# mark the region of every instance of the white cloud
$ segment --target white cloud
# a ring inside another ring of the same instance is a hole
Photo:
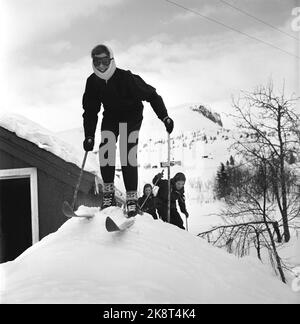
[[[11,111],[22,114],[31,119],[42,124],[50,129],[57,130],[75,127],[81,125],[81,120],[82,108],[81,101],[86,79],[91,72],[92,74],[91,64],[88,56],[79,60],[63,64],[54,69],[37,66],[22,66],[17,69],[12,69],[10,73],[6,72],[6,78],[1,87],[3,91],[2,96],[1,111]]]
[[[198,16],[195,13],[191,12],[185,12],[183,13],[177,14],[175,15],[170,19],[164,22],[165,24],[169,24],[178,22],[186,22]]]
[[[232,94],[237,95],[241,89],[251,90],[257,85],[266,84],[271,76],[276,84],[281,87],[285,79],[288,94],[296,90],[295,59],[281,52],[262,44],[250,41],[246,38],[237,36],[229,32],[227,35],[211,35],[205,38],[201,37],[188,38],[184,41],[177,43],[165,36],[152,39],[134,46],[125,51],[121,51],[117,58],[117,62],[142,76],[145,80],[154,85],[170,107],[185,102],[198,101],[209,104],[227,101],[229,107]],[[290,42],[284,37],[279,38],[270,33],[259,32],[256,36],[293,52],[293,48],[289,48]]]
[[[266,46],[229,33],[225,35],[211,35],[207,37],[192,37],[179,42],[166,35],[161,35],[137,44],[128,48],[118,41],[113,40],[106,43],[113,48],[117,64],[120,68],[129,69],[140,75],[150,84],[155,86],[169,108],[186,102],[199,102],[210,105],[214,109],[220,112],[230,112],[231,94],[237,95],[241,89],[250,90],[260,84],[266,84],[271,76],[279,89],[285,79],[288,94],[295,89],[296,80],[295,65],[295,60],[287,55]],[[3,82],[1,100],[6,103],[7,109],[23,114],[51,129],[58,130],[77,127],[82,124],[81,116],[82,112],[81,101],[87,76],[92,72],[90,59],[88,55],[80,60],[50,68],[40,67],[12,66],[10,71],[6,71],[5,78],[1,75]],[[277,38],[272,34],[261,31],[257,36],[288,50],[292,51],[291,44],[285,37]],[[63,48],[69,44],[62,42],[60,48]]]
[[[73,47],[72,46],[70,42],[65,40],[64,41],[60,41],[46,45],[46,50],[50,52],[50,54],[54,54],[55,55],[59,54],[64,51],[69,50]]]
[[[195,18],[199,18],[199,16],[196,12],[200,13],[201,15],[209,17],[210,16],[215,13],[218,9],[218,7],[213,5],[204,4],[202,8],[189,8],[192,10],[188,11],[183,11],[177,14],[176,14],[168,20],[165,21],[164,24],[170,24],[179,22],[180,23],[186,23],[191,20]],[[181,11],[183,9],[177,8]]]
[[[105,8],[117,5],[125,0],[37,0],[2,0],[1,7],[2,16],[5,17],[5,21],[2,22],[1,27],[3,31],[2,37],[0,45],[8,51],[15,50],[23,46],[39,39],[56,33],[70,26],[73,20],[79,17],[86,17],[98,10],[100,7]],[[105,12],[100,10],[99,17],[105,18]]]

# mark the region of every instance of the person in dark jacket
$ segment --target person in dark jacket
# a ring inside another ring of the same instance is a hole
[[[101,127],[101,143],[99,149],[100,170],[104,184],[102,208],[106,208],[115,205],[115,190],[114,185],[115,169],[116,147],[117,138],[120,134],[120,152],[122,171],[124,183],[126,190],[126,205],[128,218],[137,215],[137,190],[138,180],[137,155],[138,133],[141,127],[143,118],[143,101],[149,102],[157,116],[164,123],[168,133],[172,132],[174,125],[173,120],[169,117],[165,106],[162,97],[158,95],[155,88],[148,84],[139,76],[125,70],[116,67],[115,59],[112,51],[108,46],[102,45],[98,45],[92,49],[91,53],[93,73],[88,77],[82,101],[84,111],[83,115],[83,122],[85,138],[83,144],[85,151],[92,151],[94,147],[94,140],[100,108],[103,104],[103,117]]]
[[[151,184],[146,184],[143,189],[143,196],[138,199],[138,205],[140,209],[144,212],[148,213],[152,215],[154,219],[157,219],[156,206],[156,201],[155,203],[156,197],[154,197]]]
[[[170,223],[179,227],[180,228],[185,229],[182,218],[177,210],[176,201],[178,201],[179,206],[182,213],[187,217],[189,217],[189,215],[186,208],[184,192],[184,187],[186,180],[186,176],[182,173],[178,173],[170,180],[171,184],[171,190],[170,219]],[[156,203],[157,209],[159,216],[163,221],[168,222],[168,180],[162,179],[163,175],[160,173],[155,176],[153,180],[153,184],[156,184],[159,188],[156,198]]]

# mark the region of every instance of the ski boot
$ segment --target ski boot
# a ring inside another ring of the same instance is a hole
[[[138,213],[138,201],[137,192],[135,191],[130,191],[126,193],[126,206],[127,218],[135,217]]]
[[[101,207],[101,210],[112,206],[116,206],[115,195],[114,184],[112,183],[104,183],[103,196]]]

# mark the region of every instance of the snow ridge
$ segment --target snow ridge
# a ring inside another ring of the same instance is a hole
[[[214,248],[201,239],[172,225],[154,219],[149,215],[137,216],[134,226],[122,233],[107,233],[104,225],[106,216],[118,213],[120,208],[112,207],[97,213],[93,220],[81,219],[70,219],[55,233],[49,235],[26,251],[14,261],[0,265],[0,299],[2,303],[297,303],[298,296],[276,278],[271,277],[267,270],[255,259],[240,260],[220,249]]]

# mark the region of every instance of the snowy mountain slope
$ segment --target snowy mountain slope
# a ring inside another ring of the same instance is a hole
[[[172,174],[178,171],[185,172],[190,180],[193,184],[201,182],[203,186],[207,187],[206,193],[201,194],[201,200],[211,200],[212,194],[211,186],[212,180],[221,162],[226,162],[230,156],[229,147],[232,142],[232,138],[235,133],[220,126],[222,123],[220,115],[210,110],[199,104],[184,104],[168,109],[170,116],[174,119],[175,127],[174,131],[171,136],[172,140],[171,160],[180,161],[182,166],[176,168],[172,168]],[[154,175],[160,167],[160,162],[166,161],[167,157],[167,145],[166,140],[167,136],[163,123],[158,119],[150,106],[145,103],[143,124],[140,132],[139,149],[139,188],[140,194],[145,183],[150,182]],[[82,142],[84,138],[83,127],[56,133],[65,141],[78,148],[78,150],[82,149]],[[95,149],[96,151],[100,141],[100,131],[99,131],[101,120],[100,116],[95,137]],[[124,189],[122,184],[120,171],[117,175],[118,186],[120,190]]]
[[[173,107],[170,107],[168,110],[169,115],[174,121],[174,135],[179,134],[183,132],[190,131],[206,130],[207,132],[216,130],[222,128],[217,122],[217,114],[212,112],[211,115],[215,115],[215,122],[210,119],[203,113],[201,113],[201,109],[199,107],[204,107],[203,105],[197,104],[184,104]],[[153,123],[160,123],[159,119],[156,122],[155,118],[157,119],[155,115],[151,109],[145,105],[145,109],[144,109],[146,121],[143,126],[146,132],[149,128],[151,134],[151,128],[153,131]],[[148,124],[147,121],[149,115],[154,116],[154,120]],[[159,127],[159,133],[165,133],[164,127]],[[206,112],[210,111],[207,108]]]
[[[187,177],[186,191],[188,199],[193,198],[199,201],[204,202],[213,200],[213,181],[221,162],[225,163],[233,153],[229,149],[233,141],[233,137],[236,136],[236,131],[226,129],[220,126],[221,120],[219,115],[208,110],[203,114],[199,112],[203,106],[195,104],[189,104],[171,108],[169,112],[173,119],[176,126],[175,130],[171,135],[171,161],[177,161],[178,165],[172,167],[171,176],[178,172],[184,172]],[[139,146],[140,181],[139,190],[141,191],[144,184],[151,181],[155,173],[161,170],[160,163],[167,161],[167,135],[163,128],[159,131],[152,131],[146,127],[140,132],[142,134]],[[216,119],[213,121],[209,118]]]
[[[78,128],[75,128],[64,131],[58,132],[57,135],[65,141],[75,147],[77,147],[78,150],[83,150],[82,145],[84,138],[84,131],[82,127]]]
[[[126,232],[113,234],[106,232],[104,225],[106,215],[119,212],[118,208],[112,207],[97,214],[93,220],[79,219],[70,219],[58,230],[30,248],[14,261],[0,265],[0,303],[300,303],[299,295],[292,292],[288,286],[282,284],[278,279],[271,277],[268,271],[255,260],[241,260],[219,249],[210,246],[204,241],[189,233],[169,224],[154,220],[148,215],[138,216],[135,225]]]
[[[214,122],[198,111],[194,110],[204,106],[196,104],[185,104],[173,107],[167,109],[175,124],[174,132],[171,136],[184,132],[189,131],[187,132],[202,130],[206,131],[208,133],[212,132],[214,133],[222,127],[217,123],[221,121],[221,117],[212,111],[211,115],[215,116],[216,122]],[[157,118],[150,105],[146,103],[144,109],[144,117],[142,127],[140,133],[140,137],[142,141],[148,140],[149,138],[156,137],[165,137],[165,128],[162,122]],[[84,137],[83,127],[58,132],[57,135],[67,142],[71,143],[73,146],[81,148]],[[102,109],[99,115],[99,119],[95,136],[96,146],[97,146],[100,140],[100,126],[102,118]]]

